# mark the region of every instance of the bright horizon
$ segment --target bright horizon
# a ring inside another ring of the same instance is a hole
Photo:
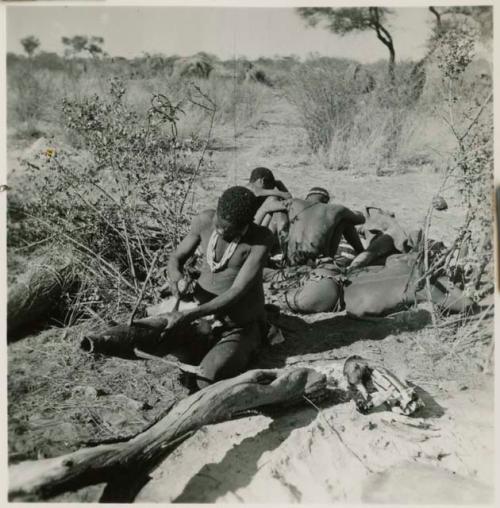
[[[39,38],[41,43],[39,50],[63,54],[62,37],[78,35],[99,36],[104,37],[103,49],[112,56],[135,57],[144,53],[187,56],[202,51],[227,59],[239,56],[250,58],[296,55],[302,58],[312,53],[324,56],[353,59],[365,63],[371,63],[388,57],[388,51],[372,31],[339,36],[324,29],[308,27],[292,8],[174,7],[158,7],[44,6],[18,6],[8,5],[7,10],[7,51],[20,54],[24,52],[19,40],[25,36],[33,35]],[[393,37],[397,60],[417,60],[423,57],[434,17],[425,7],[415,8],[394,8],[388,26]]]

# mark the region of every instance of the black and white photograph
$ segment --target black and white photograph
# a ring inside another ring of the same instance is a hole
[[[164,3],[11,1],[0,4],[6,28],[3,79],[6,123],[0,198],[5,214],[5,389],[6,497],[10,502],[149,503],[377,504],[414,505],[494,504],[495,498],[495,365],[494,324],[497,239],[494,167],[493,3],[483,2],[400,5],[388,0],[377,6],[351,5],[349,1],[268,3],[175,5]]]

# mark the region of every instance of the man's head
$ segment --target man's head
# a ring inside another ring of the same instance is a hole
[[[262,189],[272,189],[275,187],[276,183],[274,176],[271,170],[267,168],[263,167],[256,167],[251,173],[249,181],[255,186]]]
[[[246,188],[241,186],[234,186],[225,190],[219,199],[217,209],[215,220],[215,227],[218,233],[227,241],[231,241],[238,236],[242,235],[253,220],[257,207],[257,199],[253,192]]]
[[[324,203],[328,203],[330,201],[330,197],[329,193],[326,189],[319,187],[312,187],[309,191],[306,197],[306,200],[309,201]]]

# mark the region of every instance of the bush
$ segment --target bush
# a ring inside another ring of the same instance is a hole
[[[329,146],[335,136],[340,140],[347,138],[353,125],[352,118],[352,112],[356,105],[357,98],[350,88],[343,76],[342,70],[327,64],[322,64],[318,61],[310,61],[301,65],[292,72],[291,83],[285,90],[285,95],[296,108],[302,124],[306,131],[311,149],[316,152]]]
[[[396,76],[395,86],[388,84],[385,73],[374,78],[369,73],[370,83],[377,85],[367,87],[357,80],[357,73],[347,72],[349,68],[348,62],[337,62],[333,64],[325,59],[315,59],[298,66],[292,73],[292,83],[285,88],[285,95],[296,108],[301,122],[307,133],[310,148],[326,167],[337,169],[365,169],[371,167],[379,169],[398,162],[400,145],[407,142],[412,133],[411,124],[413,119],[415,102],[417,98],[413,92],[413,82],[408,73],[408,66],[402,66]]]
[[[124,100],[126,91],[121,81],[113,79],[107,99],[96,95],[80,99],[64,99],[62,113],[66,126],[78,139],[87,156],[78,160],[69,149],[58,150],[48,145],[35,164],[29,163],[26,167],[27,182],[22,198],[9,200],[9,219],[12,223],[21,218],[24,230],[22,235],[10,236],[11,245],[22,236],[36,242],[51,237],[53,242],[65,249],[71,247],[76,253],[81,266],[94,272],[92,291],[120,287],[126,292],[129,305],[137,295],[139,288],[156,259],[159,266],[165,265],[167,254],[185,232],[190,217],[186,205],[194,181],[203,167],[203,157],[196,159],[190,147],[178,139],[177,122],[182,112],[181,106],[172,104],[165,95],[153,95],[146,115],[137,114]],[[214,113],[213,104],[208,97],[195,90],[198,103]],[[111,290],[107,297],[114,298]]]
[[[50,119],[52,102],[53,102],[52,85],[52,79],[49,71],[40,70],[36,71],[33,69],[29,62],[25,63],[21,63],[11,70],[8,75],[8,86],[9,94],[8,99],[9,111],[9,123],[25,123],[32,125],[36,122]]]
[[[493,185],[493,117],[491,80],[489,86],[479,80],[469,81],[467,72],[472,62],[478,34],[470,25],[455,20],[434,42],[437,65],[441,72],[442,100],[437,108],[437,112],[455,139],[455,148],[446,172],[446,181],[451,179],[461,196],[466,212],[464,223],[459,232],[458,239],[449,258],[456,261],[448,264],[450,275],[464,284],[470,296],[478,297],[482,275],[487,272],[490,280],[492,275],[492,207]]]

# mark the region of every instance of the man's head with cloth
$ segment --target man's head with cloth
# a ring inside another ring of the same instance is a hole
[[[330,200],[330,197],[329,192],[325,189],[321,187],[312,187],[309,191],[306,197],[307,202],[308,201],[313,201],[327,204]]]
[[[230,241],[239,236],[243,236],[246,231],[253,220],[257,207],[257,199],[253,192],[245,187],[239,186],[233,186],[224,191],[218,201],[215,220],[215,227],[217,231],[225,240]]]
[[[272,171],[267,168],[263,167],[258,167],[251,171],[249,182],[259,188],[264,189],[272,189],[276,186],[276,181]]]

